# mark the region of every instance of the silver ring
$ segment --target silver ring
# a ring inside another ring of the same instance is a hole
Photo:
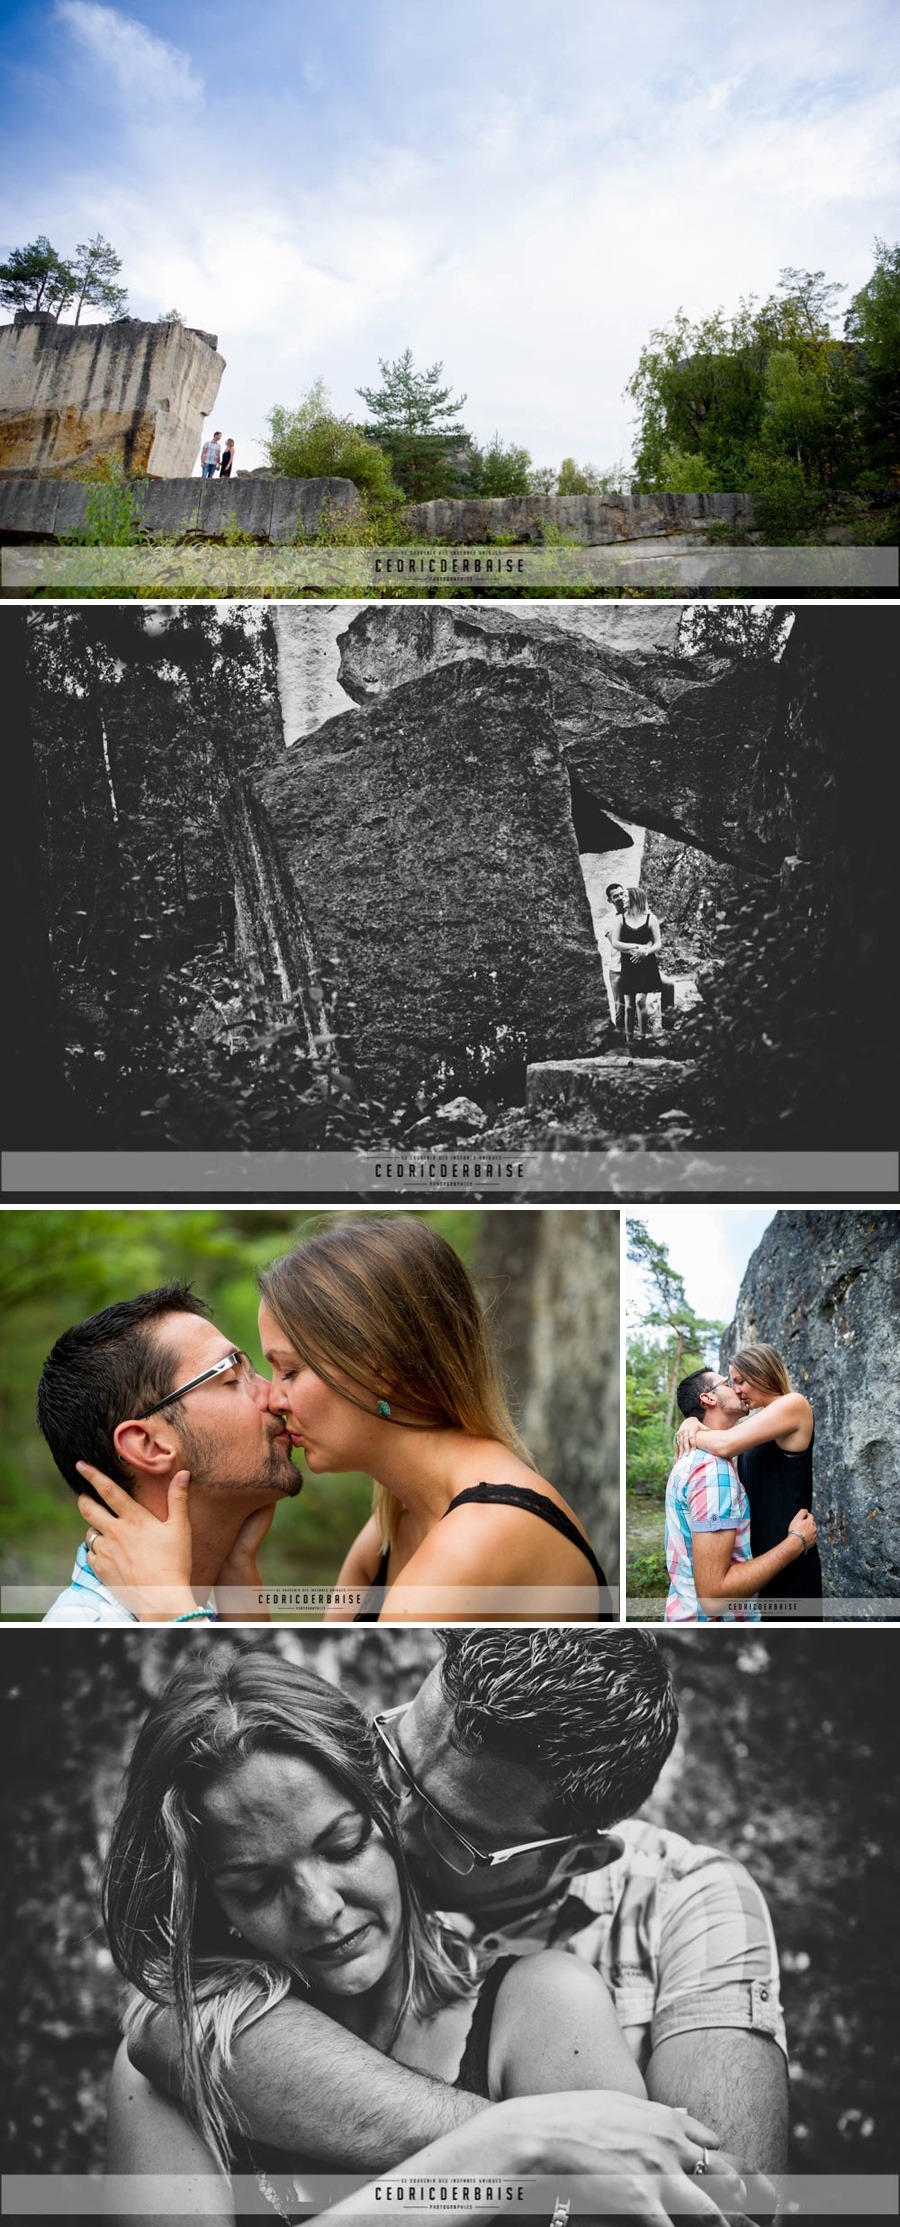
[[[703,2146],[701,2158],[696,2163],[693,2169],[693,2173],[694,2177],[700,2177],[708,2173],[710,2168],[709,2163],[709,2152],[708,2147]]]
[[[95,1529],[88,1534],[85,1543],[86,1552],[89,1554],[100,1535]]]

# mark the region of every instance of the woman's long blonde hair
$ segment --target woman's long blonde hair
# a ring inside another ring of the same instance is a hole
[[[451,1245],[424,1219],[406,1213],[395,1216],[349,1217],[307,1241],[263,1272],[258,1279],[261,1294],[293,1349],[332,1388],[373,1414],[379,1400],[387,1400],[393,1421],[418,1429],[455,1429],[500,1442],[531,1467],[535,1466],[511,1419],[486,1314],[465,1267]],[[396,1497],[376,1482],[372,1501],[384,1550],[391,1546],[400,1510]]]
[[[760,1390],[782,1395],[792,1392],[794,1388],[784,1360],[776,1348],[764,1343],[755,1343],[740,1348],[731,1359],[729,1367],[736,1369],[741,1376]]]
[[[229,2110],[225,2079],[235,2039],[289,1993],[296,1975],[238,1946],[212,1891],[202,1858],[203,1798],[206,1789],[255,1754],[299,1755],[322,1771],[378,1829],[396,1865],[402,1909],[401,1996],[392,2042],[409,2007],[425,2015],[473,1988],[478,1961],[463,1941],[420,1902],[408,1874],[394,1819],[394,1804],[380,1774],[376,1738],[366,1717],[340,1689],[295,1664],[256,1650],[233,1656],[221,1642],[181,1667],[151,1707],[136,1741],[104,1871],[103,1912],[114,1962],[136,1991],[126,2006],[126,2033],[138,2032],[159,2004],[174,2010],[180,2046],[180,2092],[185,2112],[225,2172],[229,2169]]]

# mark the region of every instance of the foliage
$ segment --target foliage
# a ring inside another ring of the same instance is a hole
[[[334,414],[325,384],[320,378],[306,391],[294,411],[277,404],[269,411],[266,451],[268,465],[273,471],[288,477],[312,478],[337,476],[351,479],[364,499],[383,506],[397,505],[401,495],[393,480],[390,460],[381,447],[347,418]]]
[[[72,266],[75,325],[79,323],[82,309],[87,306],[102,308],[111,318],[123,316],[127,303],[127,293],[118,282],[123,263],[109,242],[98,232],[91,240],[77,245]]]
[[[123,315],[128,298],[118,279],[123,264],[109,242],[98,232],[90,241],[78,243],[72,260],[62,258],[43,234],[24,248],[13,249],[6,263],[0,266],[0,300],[11,307],[46,311],[57,319],[74,300],[76,326],[85,306],[101,308],[112,317]]]
[[[843,338],[832,329],[842,288],[823,273],[784,268],[776,292],[762,303],[746,298],[730,316],[722,310],[694,322],[680,309],[670,327],[652,331],[626,390],[639,409],[636,474],[640,487],[680,492],[742,489],[757,495],[762,530],[776,538],[794,538],[821,525],[832,491],[877,491],[900,475],[900,250],[876,241],[876,270],[847,313]]]
[[[697,1316],[687,1301],[683,1279],[672,1266],[665,1245],[652,1237],[641,1219],[627,1219],[627,1259],[640,1274],[629,1285],[629,1317],[635,1326],[628,1337],[626,1359],[626,1484],[663,1493],[673,1458],[673,1429],[677,1420],[675,1398],[678,1383],[697,1369],[709,1365],[711,1349],[718,1344],[723,1324]]]
[[[466,399],[465,393],[453,399],[451,387],[442,386],[443,366],[439,361],[420,372],[415,369],[411,350],[408,346],[392,363],[379,358],[379,369],[382,375],[380,387],[356,389],[370,413],[378,434],[439,435],[443,438],[462,439],[466,435],[456,416]]]
[[[14,310],[23,309],[46,312],[56,317],[71,298],[72,288],[72,272],[44,234],[25,247],[13,249],[6,262],[0,265],[0,302]]]
[[[112,469],[100,473],[87,499],[84,526],[67,538],[76,546],[133,546],[141,537],[135,497],[136,481],[118,476]]]
[[[578,464],[574,458],[566,457],[561,463],[554,491],[558,495],[594,494],[605,497],[621,492],[626,479],[624,468],[620,463],[604,469],[599,469],[589,463]]]
[[[495,431],[490,441],[483,449],[474,443],[469,443],[469,462],[465,484],[465,492],[479,498],[527,496],[531,491],[532,460],[527,449],[514,445],[504,445],[499,432]]]

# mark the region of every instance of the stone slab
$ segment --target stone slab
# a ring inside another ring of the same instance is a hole
[[[56,529],[56,520],[60,489],[58,482],[32,479],[0,478],[0,534],[15,541],[32,535],[53,536]]]
[[[186,479],[134,482],[134,508],[140,525],[154,537],[167,538],[198,530],[200,502],[201,479]]]
[[[342,523],[362,511],[359,494],[352,480],[340,477],[294,479],[281,477],[269,483],[272,493],[270,537],[273,543],[291,543],[299,532],[310,533],[318,531],[323,520],[332,515]]]
[[[61,539],[84,530],[88,512],[88,505],[92,489],[91,485],[85,482],[71,481],[60,484],[55,528],[56,538]]]
[[[246,480],[240,483],[230,479],[214,478],[200,481],[199,516],[198,532],[214,538],[224,536],[230,524],[262,542],[269,541],[272,515],[272,481]]]
[[[526,1103],[529,1112],[566,1119],[579,1113],[589,1113],[603,1130],[619,1137],[654,1126],[665,1112],[685,1109],[698,1071],[695,1063],[660,1057],[611,1053],[593,1057],[540,1062],[529,1065],[526,1080]]]

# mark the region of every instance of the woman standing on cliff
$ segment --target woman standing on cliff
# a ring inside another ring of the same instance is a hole
[[[793,1388],[785,1362],[777,1350],[765,1343],[742,1346],[729,1365],[729,1380],[748,1411],[742,1421],[725,1431],[710,1430],[692,1418],[682,1424],[676,1437],[680,1454],[695,1446],[714,1454],[734,1459],[751,1507],[751,1555],[756,1558],[780,1542],[801,1509],[813,1510],[813,1450],[815,1422],[811,1403]],[[759,1592],[764,1616],[767,1602],[794,1603],[793,1614],[807,1620],[822,1617],[822,1574],[817,1544],[812,1546]],[[781,1613],[773,1604],[772,1617]]]
[[[219,470],[219,477],[230,477],[232,472],[235,445],[233,437],[229,437],[226,441],[222,455]]]
[[[621,968],[617,994],[623,1005],[626,1042],[630,1043],[636,1034],[648,1035],[647,996],[661,993],[662,986],[658,958],[662,939],[658,920],[649,908],[643,888],[632,886],[625,891],[625,908],[609,930],[609,943],[619,959]],[[654,1027],[654,1033],[660,1033],[661,1023]]]

